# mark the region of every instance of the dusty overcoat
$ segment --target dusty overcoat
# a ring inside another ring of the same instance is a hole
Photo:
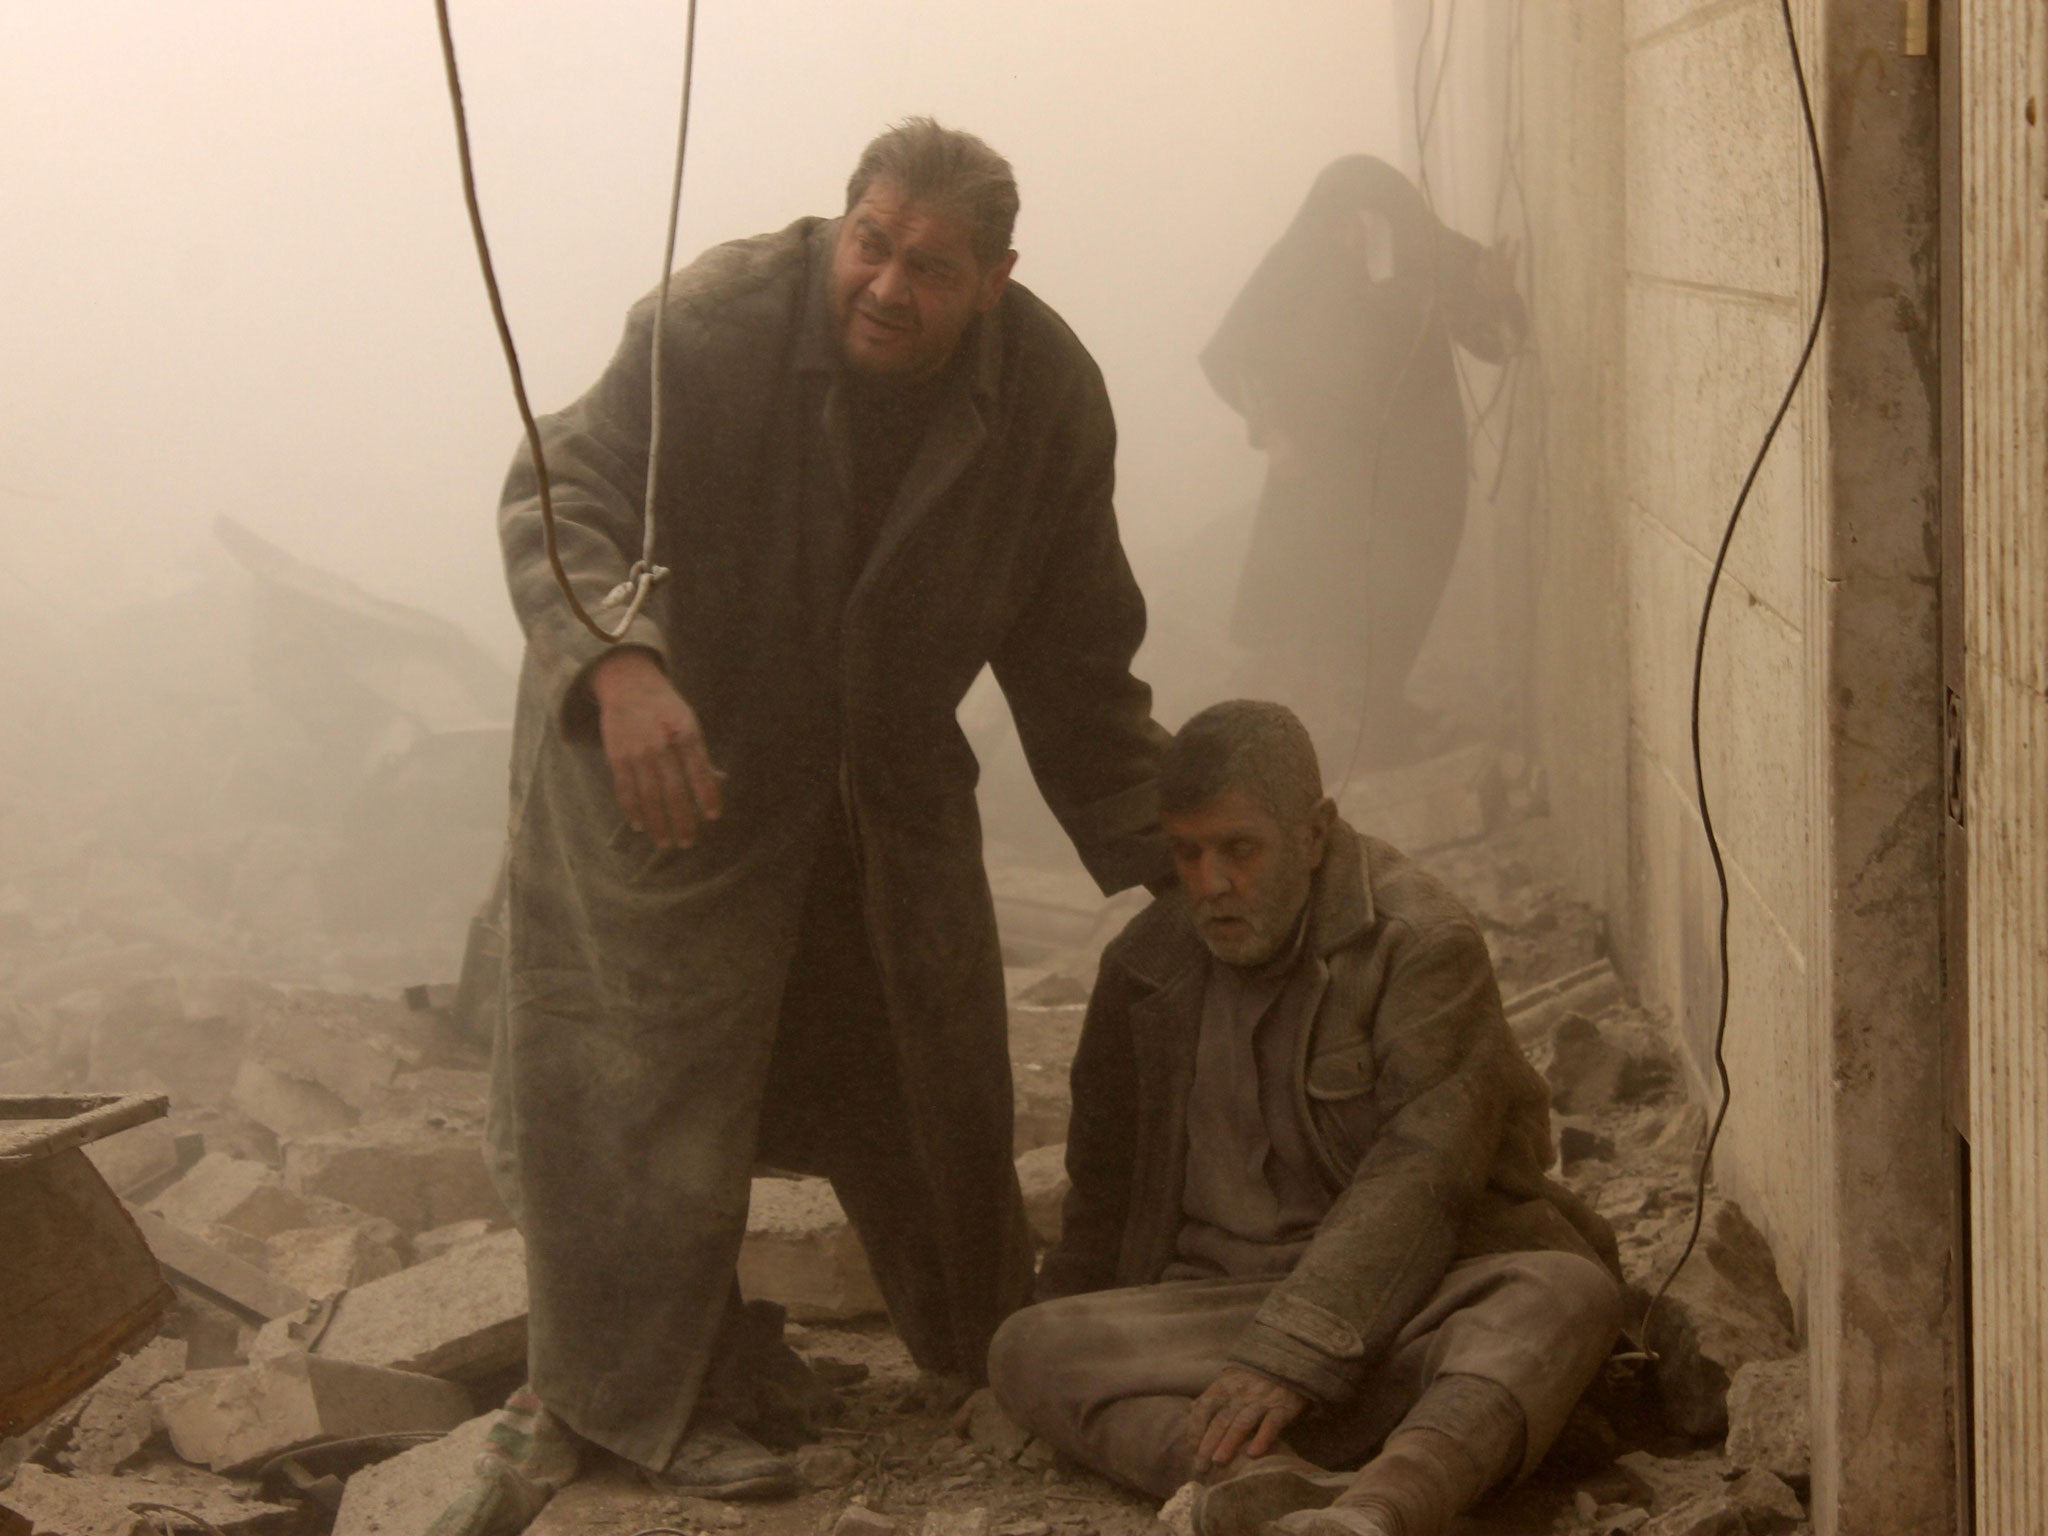
[[[1295,1109],[1333,1202],[1303,1257],[1263,1302],[1233,1357],[1330,1405],[1345,1402],[1458,1260],[1494,1252],[1557,1249],[1596,1258],[1619,1276],[1613,1234],[1602,1219],[1544,1172],[1553,1159],[1548,1092],[1504,1022],[1490,960],[1477,924],[1435,878],[1392,848],[1337,822],[1316,878],[1301,976],[1307,1018],[1293,1083]],[[1041,1267],[1040,1298],[1158,1282],[1176,1254],[1187,1162],[1188,1111],[1209,961],[1178,890],[1156,900],[1106,950],[1075,1059],[1063,1236]]]
[[[523,450],[513,463],[500,514],[510,590],[528,639],[515,733],[504,999],[495,1069],[492,1147],[526,1233],[532,1294],[530,1371],[542,1399],[582,1435],[650,1468],[667,1463],[701,1389],[745,1224],[752,1165],[765,1140],[778,1163],[830,1173],[864,1238],[892,1313],[921,1365],[981,1376],[992,1330],[1029,1292],[1029,1243],[1011,1161],[1012,1108],[1000,959],[974,796],[978,768],[954,713],[984,664],[1004,688],[1039,786],[1105,891],[1164,875],[1153,782],[1162,735],[1130,666],[1145,620],[1112,513],[1114,427],[1099,370],[1056,314],[1016,283],[963,337],[926,436],[865,560],[849,555],[842,389],[825,287],[837,221],[803,220],[778,233],[715,248],[676,277],[667,308],[657,558],[675,573],[627,638],[661,657],[726,775],[726,813],[691,850],[659,851],[618,813],[582,674],[603,651],[562,604],[545,563],[534,478]],[[592,390],[543,424],[564,560],[586,604],[600,604],[637,556],[649,428],[650,298],[634,308],[616,357]],[[849,926],[878,985],[879,1034],[850,1050],[814,977],[808,1055],[844,1053],[843,1064],[789,1074],[804,1091],[765,1093],[791,968],[806,928]]]

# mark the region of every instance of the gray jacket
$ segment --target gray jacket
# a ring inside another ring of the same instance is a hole
[[[1304,964],[1312,967],[1311,1018],[1297,1065],[1294,1103],[1333,1200],[1304,1257],[1270,1294],[1235,1351],[1235,1359],[1333,1404],[1345,1400],[1458,1259],[1492,1252],[1554,1248],[1596,1257],[1618,1273],[1614,1239],[1605,1222],[1543,1172],[1553,1160],[1546,1087],[1521,1053],[1503,1018],[1489,957],[1475,922],[1434,877],[1389,846],[1337,823],[1316,880]],[[1071,1181],[1061,1240],[1040,1267],[1039,1298],[1157,1281],[1173,1259],[1181,1224],[1191,1086],[1208,960],[1178,891],[1154,901],[1106,950],[1072,1070],[1073,1112],[1066,1159]]]

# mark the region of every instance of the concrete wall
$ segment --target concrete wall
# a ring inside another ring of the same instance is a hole
[[[1933,67],[1898,55],[1898,15],[1851,0],[1806,0],[1795,6],[1834,192],[1834,281],[1820,353],[1760,474],[1728,553],[1708,640],[1702,707],[1706,789],[1728,877],[1730,1116],[1714,1172],[1769,1236],[1811,1350],[1816,1397],[1816,1517],[1820,1530],[1942,1531],[1952,1490],[1947,1421],[1949,1166],[1940,1113],[1940,920]],[[1770,0],[1633,0],[1630,4],[1531,6],[1522,63],[1529,141],[1553,155],[1532,217],[1537,323],[1549,380],[1546,554],[1535,565],[1539,659],[1533,733],[1582,892],[1608,910],[1620,963],[1644,1000],[1673,1019],[1712,1106],[1718,902],[1693,779],[1689,710],[1695,625],[1731,504],[1797,357],[1816,290],[1821,241],[1780,8]]]

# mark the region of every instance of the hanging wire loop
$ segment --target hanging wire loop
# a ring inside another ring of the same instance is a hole
[[[619,644],[639,617],[652,592],[670,573],[655,561],[656,514],[662,415],[662,346],[676,240],[687,147],[696,32],[696,0],[687,7],[681,102],[658,301],[650,348],[650,426],[640,556],[600,606],[625,608],[615,630],[602,625],[579,600],[560,554],[555,510],[540,431],[529,401],[519,357],[509,325],[479,205],[468,125],[452,34],[447,0],[435,0],[436,17],[454,125],[464,200],[494,323],[507,366],[536,479],[546,555],[555,581],[574,616],[593,636],[608,644]]]

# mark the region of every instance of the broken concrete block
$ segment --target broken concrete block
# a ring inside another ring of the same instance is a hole
[[[208,1369],[245,1363],[247,1356],[245,1333],[249,1331],[241,1318],[217,1302],[185,1286],[175,1286],[176,1299],[161,1324],[163,1336],[176,1339],[186,1346],[186,1370]]]
[[[1022,1005],[1039,1008],[1084,1007],[1090,1001],[1090,991],[1086,984],[1071,977],[1057,973],[1049,973],[1018,992],[1015,1001]]]
[[[1794,1487],[1805,1485],[1810,1478],[1811,1440],[1808,1361],[1803,1354],[1779,1360],[1752,1362],[1735,1369],[1727,1395],[1728,1430],[1725,1455],[1738,1468],[1764,1470]]]
[[[282,995],[270,987],[226,978],[170,977],[130,983],[103,994],[93,1008],[64,1026],[81,1034],[90,1081],[139,1090],[159,1088],[171,1094],[175,1108],[225,1103],[256,1017]]]
[[[1025,1471],[1042,1471],[1052,1467],[1057,1463],[1059,1454],[1056,1448],[1049,1442],[1034,1435],[1027,1443],[1017,1458],[1017,1465]]]
[[[893,1518],[860,1505],[850,1505],[841,1511],[831,1527],[831,1536],[895,1536],[900,1529],[900,1523]]]
[[[360,1118],[358,1112],[330,1090],[320,1084],[293,1075],[265,1061],[251,1057],[241,1062],[229,1098],[236,1108],[286,1141],[341,1132],[353,1127]]]
[[[303,1197],[287,1188],[276,1172],[264,1163],[212,1151],[146,1206],[174,1226],[191,1233],[204,1234],[214,1227],[230,1227],[260,1241],[286,1229],[316,1224],[316,1211]]]
[[[373,1119],[400,1120],[473,1135],[483,1128],[488,1110],[490,1092],[488,1071],[447,1067],[423,1067],[396,1075]]]
[[[1351,824],[1414,854],[1480,837],[1487,831],[1487,803],[1497,781],[1493,749],[1484,743],[1474,745],[1428,760],[1356,775],[1340,797],[1339,810]]]
[[[1756,1467],[1745,1473],[1729,1487],[1729,1496],[1742,1512],[1748,1536],[1780,1536],[1805,1522],[1807,1512],[1800,1498],[1786,1482],[1768,1471]]]
[[[993,1521],[989,1510],[984,1507],[964,1510],[930,1510],[926,1512],[920,1530],[920,1536],[990,1536]]]
[[[517,1231],[506,1230],[350,1291],[342,1296],[317,1347],[318,1356],[459,1379],[471,1379],[518,1367],[523,1362],[526,1342],[527,1292],[523,1243]]]
[[[1615,1158],[1617,1149],[1612,1138],[1581,1126],[1567,1125],[1559,1128],[1557,1142],[1560,1165],[1568,1169],[1586,1161],[1612,1162]]]
[[[425,1262],[488,1235],[493,1229],[492,1223],[484,1218],[471,1218],[419,1233],[413,1237],[410,1244],[415,1262]]]
[[[499,1414],[492,1412],[471,1419],[443,1437],[361,1470],[348,1479],[332,1536],[405,1536],[425,1530],[474,1481],[474,1465]]]
[[[133,1200],[150,1198],[193,1166],[203,1154],[203,1138],[166,1120],[150,1121],[87,1146],[86,1155],[117,1195]]]
[[[1636,1501],[1646,1505],[1654,1515],[1666,1514],[1702,1496],[1725,1491],[1727,1463],[1710,1457],[1669,1458],[1634,1450],[1616,1458],[1615,1467],[1621,1473]]]
[[[255,1466],[275,1455],[324,1439],[420,1430],[449,1430],[469,1419],[474,1411],[466,1391],[452,1383],[427,1376],[298,1353],[231,1370],[194,1373],[159,1395],[159,1415],[178,1455],[221,1471]]]
[[[65,1446],[57,1458],[64,1469],[109,1475],[142,1451],[156,1430],[156,1415],[148,1396],[158,1387],[177,1378],[186,1370],[188,1353],[184,1340],[159,1336],[119,1364],[92,1389],[77,1412]]]
[[[845,1446],[814,1444],[800,1447],[795,1454],[796,1469],[810,1487],[822,1489],[840,1488],[852,1483],[861,1473],[860,1457]]]
[[[1019,1155],[1049,1146],[1064,1145],[1071,1117],[1070,1091],[1064,1074],[1041,1071],[1017,1073],[1014,1088],[1013,1151]]]
[[[1705,1493],[1664,1514],[1656,1516],[1639,1527],[1640,1536],[1746,1536],[1743,1513],[1726,1493]]]
[[[394,1273],[406,1266],[395,1246],[376,1240],[365,1226],[296,1227],[273,1235],[266,1245],[266,1267],[272,1276],[314,1297],[333,1295]]]
[[[297,1193],[326,1197],[392,1221],[410,1235],[470,1218],[483,1218],[500,1225],[510,1217],[492,1182],[479,1143],[473,1136],[388,1123],[361,1127],[349,1133],[296,1142],[286,1150],[286,1184]]]
[[[753,1180],[748,1229],[737,1263],[742,1294],[780,1304],[799,1322],[840,1320],[879,1313],[885,1309],[860,1243],[826,1179],[757,1178]]]
[[[1671,1285],[1650,1320],[1647,1344],[1657,1359],[1654,1380],[1663,1415],[1674,1432],[1704,1440],[1721,1440],[1729,1428],[1727,1397],[1733,1374],[1746,1364],[1786,1357],[1794,1352],[1793,1317],[1765,1239],[1733,1203],[1716,1200],[1708,1212],[1697,1249]]]
[[[985,1389],[976,1393],[962,1411],[967,1441],[984,1453],[1000,1461],[1015,1461],[1032,1439],[1030,1432],[1014,1421],[991,1392]]]
[[[1059,1242],[1063,1204],[1070,1186],[1065,1169],[1065,1144],[1061,1143],[1028,1151],[1015,1160],[1027,1217],[1036,1241],[1048,1247]]]
[[[431,1024],[398,1001],[329,992],[305,991],[281,995],[254,1023],[246,1054],[303,1083],[316,1084],[337,1101],[362,1116],[381,1107],[399,1073],[418,1067],[425,1057]]]
[[[1551,1037],[1551,1055],[1546,1075],[1552,1090],[1552,1104],[1560,1113],[1589,1113],[1615,1105],[1642,1102],[1668,1091],[1674,1077],[1671,1064],[1652,1042],[1608,1029],[1581,1014],[1571,1013],[1560,1019]]]
[[[158,1263],[180,1281],[249,1320],[259,1323],[305,1310],[309,1297],[193,1234],[170,1224],[152,1211],[131,1209],[130,1213]]]
[[[5,1492],[7,1504],[32,1521],[35,1531],[50,1536],[157,1536],[162,1527],[130,1505],[167,1505],[198,1515],[229,1536],[257,1532],[291,1515],[291,1508],[245,1497],[242,1489],[192,1469],[167,1469],[159,1474],[110,1476],[89,1474],[62,1475],[33,1464],[23,1466]]]

